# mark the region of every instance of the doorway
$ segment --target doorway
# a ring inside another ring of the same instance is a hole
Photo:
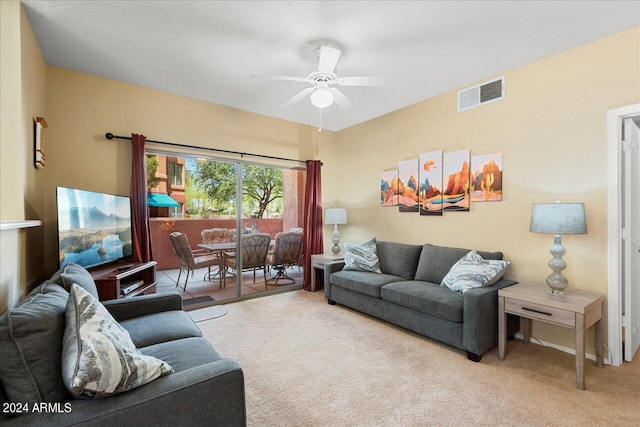
[[[624,361],[632,361],[640,344],[640,161],[640,103],[608,111],[608,256],[608,347],[612,366],[620,366]]]

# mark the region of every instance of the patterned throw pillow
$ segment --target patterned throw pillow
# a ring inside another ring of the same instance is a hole
[[[472,250],[458,261],[450,270],[442,280],[441,286],[446,287],[455,292],[462,294],[471,289],[484,286],[489,286],[497,282],[503,276],[505,271],[511,262],[500,260],[486,260],[474,250]]]
[[[165,362],[151,356],[142,355],[134,345],[128,333],[92,295],[76,284],[72,284],[66,311],[66,324],[63,341],[62,368],[63,381],[68,390],[77,398],[99,398],[127,391],[145,384],[159,377],[173,372],[172,368]]]
[[[379,260],[376,245],[376,239],[372,237],[372,239],[361,244],[357,244],[349,242],[345,242],[344,246],[345,248],[345,266],[342,270],[369,271],[367,272],[381,273]]]

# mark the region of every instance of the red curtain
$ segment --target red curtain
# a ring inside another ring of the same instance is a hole
[[[304,260],[304,276],[305,290],[311,291],[311,274],[322,274],[318,272],[311,268],[311,255],[324,253],[323,235],[322,207],[321,169],[322,162],[315,159],[314,161],[307,161],[304,213],[304,244],[303,248]],[[316,289],[322,289],[323,285],[320,278],[316,276]]]
[[[147,201],[147,187],[146,166],[145,143],[146,137],[142,135],[132,134],[132,165],[130,195],[131,199],[133,254],[134,260],[138,262],[147,262],[152,260],[152,254],[150,236],[149,215]]]

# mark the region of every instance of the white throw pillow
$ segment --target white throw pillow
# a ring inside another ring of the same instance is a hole
[[[489,286],[497,282],[503,276],[505,271],[511,262],[502,260],[486,260],[474,250],[472,250],[454,264],[442,281],[441,286],[446,287],[455,292],[462,294],[471,289],[484,286]]]
[[[345,256],[344,260],[345,264],[343,270],[368,271],[368,272],[381,273],[379,260],[377,252],[376,238],[373,238],[361,244],[347,242],[344,244],[345,250]]]
[[[129,334],[91,294],[76,284],[72,284],[65,314],[66,322],[63,341],[62,364],[63,383],[75,398],[100,398],[127,391],[145,384],[159,377],[173,372],[172,368],[165,362],[154,357],[141,354],[132,341]]]

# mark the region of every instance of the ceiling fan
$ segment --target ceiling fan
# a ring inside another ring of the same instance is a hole
[[[253,75],[254,78],[264,78],[274,80],[292,81],[311,84],[311,86],[304,89],[284,103],[280,108],[285,109],[290,108],[308,96],[310,96],[311,103],[316,107],[322,109],[329,107],[335,102],[339,107],[347,110],[355,108],[353,104],[336,86],[379,86],[381,83],[379,77],[369,76],[361,76],[339,77],[336,72],[336,66],[342,52],[336,48],[325,45],[321,45],[317,50],[319,58],[317,70],[312,70],[307,77],[299,77],[275,75]]]

